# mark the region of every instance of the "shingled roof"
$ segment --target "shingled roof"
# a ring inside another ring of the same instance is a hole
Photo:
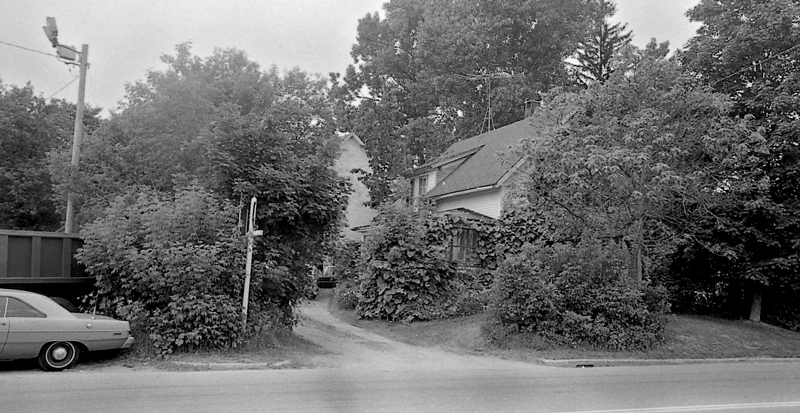
[[[443,179],[430,191],[424,196],[428,197],[436,197],[482,187],[496,185],[522,157],[509,149],[519,143],[523,138],[533,136],[538,134],[528,118],[514,123],[455,143],[434,161],[428,165],[442,164],[451,159],[456,159],[471,152],[475,152]],[[500,153],[506,155],[501,159]]]

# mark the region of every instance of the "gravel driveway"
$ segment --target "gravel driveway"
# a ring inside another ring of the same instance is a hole
[[[462,355],[436,349],[415,346],[395,341],[340,321],[328,312],[328,294],[324,294],[316,300],[304,303],[300,310],[302,324],[294,329],[297,334],[332,353],[314,357],[312,364],[320,367],[370,369],[386,371],[398,371],[444,369],[500,369],[531,368],[542,367],[530,364],[473,355]]]

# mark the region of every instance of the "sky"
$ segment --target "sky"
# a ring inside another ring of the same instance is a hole
[[[148,70],[163,70],[166,66],[159,60],[162,55],[173,54],[176,44],[191,41],[193,54],[204,57],[213,53],[214,48],[236,48],[244,51],[265,70],[273,65],[284,71],[298,66],[301,70],[326,76],[330,72],[343,73],[352,60],[349,53],[356,40],[357,21],[367,14],[378,12],[385,0],[114,0],[0,0],[0,83],[21,86],[30,82],[38,95],[76,101],[78,93],[78,67],[66,65],[56,60],[54,50],[42,30],[47,17],[56,17],[59,43],[80,49],[82,44],[89,45],[86,103],[112,111],[125,96],[125,84],[144,79]],[[700,0],[616,0],[618,12],[611,21],[626,23],[634,35],[633,43],[642,48],[654,36],[659,42],[669,41],[671,50],[683,46],[700,25],[689,22],[684,13]]]

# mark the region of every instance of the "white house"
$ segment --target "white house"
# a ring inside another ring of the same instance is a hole
[[[535,136],[539,133],[528,118],[514,123],[455,143],[436,159],[415,169],[407,175],[411,182],[413,198],[425,197],[434,201],[437,212],[458,211],[496,219],[500,217],[503,210],[505,199],[516,172],[524,165],[526,159],[510,150],[525,137]]]
[[[363,240],[363,233],[352,229],[368,227],[377,212],[364,204],[370,200],[369,189],[358,179],[360,175],[352,170],[360,170],[371,173],[368,156],[363,142],[356,134],[349,133],[341,136],[341,154],[335,163],[334,170],[341,176],[347,178],[352,186],[353,191],[349,197],[346,215],[347,224],[342,233],[346,239],[359,241]]]

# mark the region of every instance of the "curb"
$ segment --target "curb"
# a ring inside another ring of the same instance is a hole
[[[244,370],[267,369],[282,369],[288,367],[292,362],[288,360],[284,360],[276,363],[258,363],[236,362],[196,362],[170,361],[169,363],[178,366],[189,367],[197,369],[210,370]]]
[[[600,367],[635,366],[672,365],[701,364],[754,363],[800,363],[800,358],[722,358],[718,359],[539,359],[538,361],[546,366],[577,368]]]

